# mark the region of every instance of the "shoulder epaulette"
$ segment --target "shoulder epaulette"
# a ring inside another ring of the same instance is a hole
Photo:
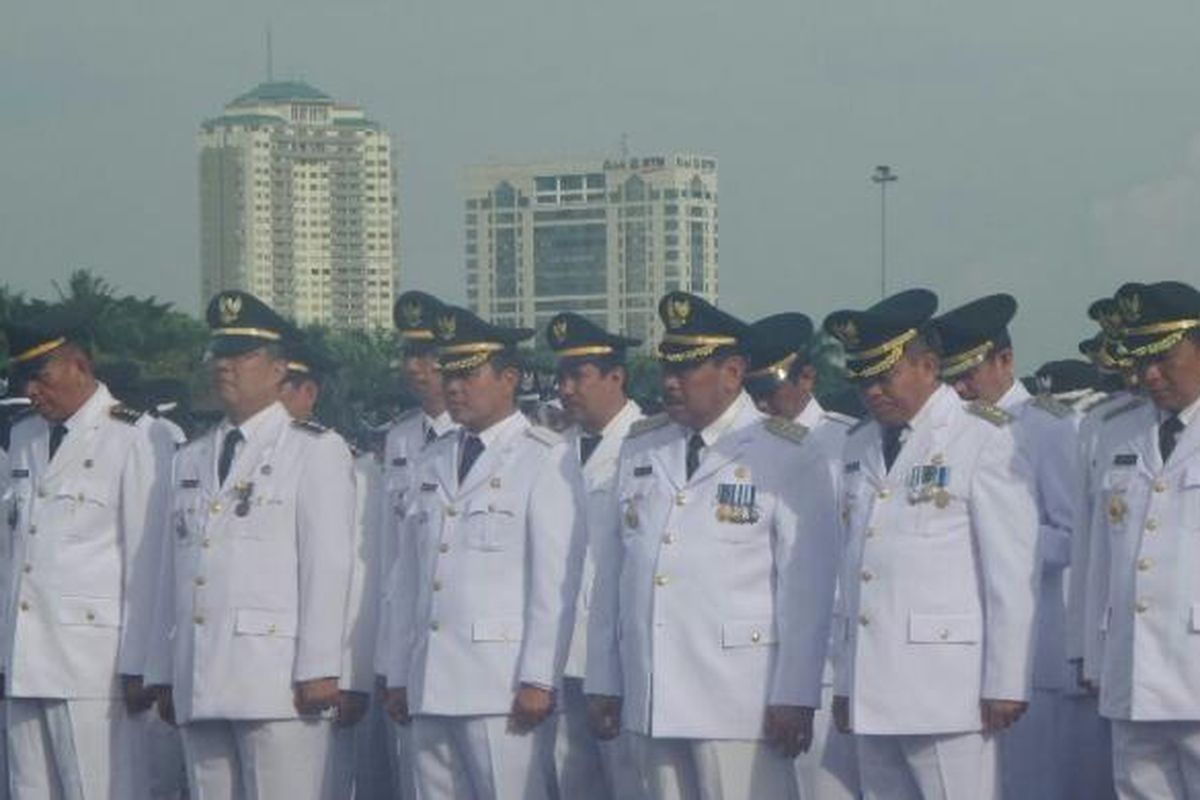
[[[130,425],[136,425],[143,415],[144,412],[139,411],[123,404],[119,403],[109,407],[109,414],[112,418]]]
[[[395,420],[396,424],[404,422],[415,417],[421,413],[421,408],[417,406],[406,410],[399,415]]]
[[[1145,398],[1139,397],[1134,397],[1124,404],[1105,413],[1103,418],[1105,422],[1109,421],[1114,418],[1127,412],[1135,409],[1141,406],[1145,403]]]
[[[999,427],[1009,424],[1012,419],[1012,415],[995,405],[981,401],[973,401],[967,405],[967,411],[972,414],[986,420],[994,425]]]
[[[1065,418],[1071,416],[1074,412],[1073,408],[1051,395],[1047,394],[1040,394],[1035,396],[1031,402],[1031,405],[1058,418]]]
[[[664,426],[670,421],[668,415],[664,413],[660,413],[637,420],[631,425],[627,434],[627,438],[632,438]]]
[[[808,432],[808,428],[784,417],[771,416],[765,419],[763,423],[766,430],[776,436],[798,444],[803,441]]]
[[[320,435],[326,433],[329,429],[319,423],[312,420],[300,420],[298,419],[291,422],[293,427],[312,435]]]
[[[857,421],[847,432],[847,436],[852,435],[867,426],[871,421],[870,416]]]
[[[544,445],[549,446],[554,446],[562,441],[562,436],[558,433],[549,428],[538,425],[532,425],[525,429],[526,435]]]
[[[839,412],[831,411],[825,411],[823,415],[827,421],[835,422],[850,427],[856,427],[861,421],[854,417]]]

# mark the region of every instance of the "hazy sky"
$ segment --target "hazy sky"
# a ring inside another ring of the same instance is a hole
[[[300,77],[340,99],[357,101],[390,129],[400,146],[402,284],[463,298],[460,170],[485,159],[616,153],[623,132],[635,154],[691,149],[720,158],[721,305],[745,317],[798,308],[819,319],[835,307],[867,304],[878,296],[878,189],[868,180],[875,164],[891,164],[901,179],[888,190],[890,288],[924,285],[939,291],[944,308],[990,291],[1011,291],[1022,303],[1014,333],[1022,363],[1070,354],[1091,328],[1081,316],[1088,302],[1126,279],[1200,278],[1200,3],[1087,0],[777,2],[508,0],[504,2],[135,2],[65,3],[7,3],[0,29],[0,281],[40,296],[73,268],[89,267],[127,291],[161,296],[194,311],[198,307],[196,137],[199,122],[265,77],[264,27],[274,27],[275,77]]]

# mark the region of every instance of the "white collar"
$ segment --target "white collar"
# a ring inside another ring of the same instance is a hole
[[[1018,406],[1031,398],[1030,393],[1019,380],[1014,380],[1011,386],[997,402],[996,406],[1006,411],[1012,411]]]
[[[276,401],[269,405],[238,425],[234,425],[226,416],[218,426],[217,435],[218,442],[223,442],[226,434],[232,429],[237,428],[243,436],[243,441],[247,443],[264,434],[281,414],[287,416],[287,412],[280,402]]]
[[[741,412],[745,404],[751,402],[744,389],[723,412],[719,417],[699,432],[706,448],[714,445],[724,433],[728,431]]]
[[[448,411],[444,410],[436,417],[432,417],[422,410],[421,415],[422,415],[423,431],[433,430],[438,438],[457,427],[451,418]]]
[[[60,423],[47,423],[52,427],[56,424],[61,424],[69,432],[78,428],[86,427],[87,423],[94,419],[105,406],[111,404],[113,399],[107,387],[101,382],[97,381],[96,388],[86,401],[69,417]]]
[[[820,425],[823,421],[824,409],[817,400],[815,396],[810,396],[805,406],[800,413],[795,417],[794,422],[811,430]]]
[[[1196,421],[1197,417],[1200,416],[1200,398],[1197,398],[1188,406],[1175,414],[1186,428]],[[1162,422],[1172,416],[1172,413],[1159,408],[1159,421]]]
[[[489,449],[498,442],[506,438],[527,423],[523,414],[518,410],[514,410],[511,414],[483,431],[476,433],[469,432],[466,428],[462,428],[462,434],[464,438],[473,435],[480,439],[485,449]]]

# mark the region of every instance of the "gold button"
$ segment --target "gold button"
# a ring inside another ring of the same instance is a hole
[[[1150,559],[1146,558],[1140,558],[1137,563],[1137,567],[1139,571],[1146,571],[1150,569],[1152,563]]]
[[[674,542],[674,536],[669,533],[663,535],[662,540],[663,543],[669,545]]]
[[[31,573],[33,569],[32,565],[30,564],[25,564],[22,570],[26,573]]]
[[[45,498],[48,494],[44,488],[39,488],[37,492],[38,498]]]
[[[876,529],[874,525],[868,526],[865,530],[865,536],[868,538],[872,538],[876,536]]]
[[[487,509],[489,513],[493,513],[495,511],[495,507],[493,504],[489,504],[487,508]]]
[[[1154,482],[1153,486],[1153,490],[1157,493],[1161,493],[1167,491],[1167,485],[1165,481],[1159,479]]]
[[[947,640],[950,633],[948,629],[943,628],[939,630],[938,636],[942,640]]]
[[[878,491],[878,497],[881,499],[885,499],[889,498],[891,493],[889,488],[884,487]]]
[[[675,497],[675,501],[676,505],[681,506],[685,505],[686,499],[686,495],[682,492],[678,492]]]
[[[1146,521],[1145,527],[1147,531],[1155,531],[1158,527],[1158,523],[1156,519],[1151,518]]]
[[[222,508],[221,504],[218,502],[211,503],[210,510],[213,515],[221,513]]]
[[[435,632],[439,630],[440,626],[439,622],[435,620],[430,622],[430,630]]]
[[[87,621],[91,622],[95,620],[95,613],[90,610],[86,612],[85,617]]]
[[[26,601],[20,601],[20,610],[24,612],[29,610],[31,605]]]
[[[865,627],[869,625],[870,621],[869,617],[865,614],[861,614],[858,619],[860,626]]]
[[[495,477],[490,480],[489,484],[491,488],[501,488],[501,478]]]
[[[448,543],[443,542],[439,546],[439,553],[446,553],[449,551],[450,547]]]
[[[456,508],[452,506],[446,508],[446,515],[452,517],[456,516],[457,512]]]
[[[1136,612],[1140,614],[1147,612],[1149,609],[1149,604],[1144,601],[1138,601],[1135,606]]]
[[[194,581],[195,585],[199,587],[206,585],[206,579],[202,576],[197,576]]]
[[[654,579],[655,584],[660,587],[668,585],[669,580],[668,576],[664,575],[656,575]]]
[[[206,537],[201,542],[201,546],[206,549],[210,547],[211,543],[210,539]]]
[[[759,631],[754,631],[751,634],[750,639],[753,643],[757,643],[761,640],[761,635]]]
[[[203,625],[206,619],[201,615],[195,615],[194,618],[194,623],[197,625]]]
[[[874,578],[874,574],[869,570],[865,569],[860,572],[861,581],[865,582],[869,582]]]
[[[37,533],[38,529],[36,525],[35,524],[31,524],[28,529],[29,534],[33,535]]]
[[[440,591],[443,585],[440,580],[434,580],[432,586],[433,591]]]
[[[268,625],[267,630],[269,634],[275,634],[277,631],[277,626],[274,622]]]

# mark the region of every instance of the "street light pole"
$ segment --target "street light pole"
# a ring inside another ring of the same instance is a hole
[[[888,165],[878,165],[871,177],[872,181],[879,185],[881,193],[880,198],[880,277],[881,299],[887,296],[886,243],[886,190],[888,183],[897,181],[898,177]]]

